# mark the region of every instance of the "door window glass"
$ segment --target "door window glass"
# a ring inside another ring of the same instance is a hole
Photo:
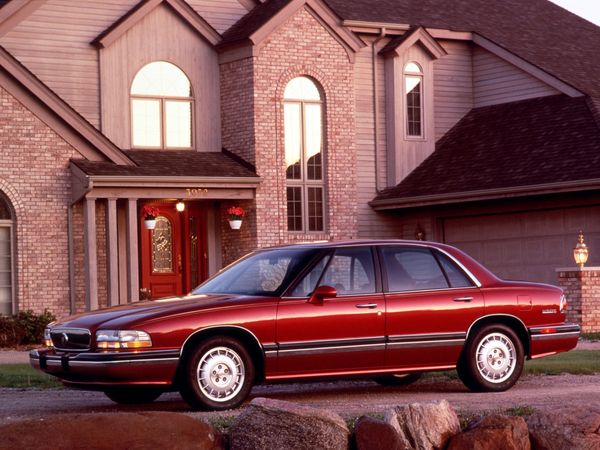
[[[382,251],[388,283],[388,290],[392,292],[419,290],[444,289],[449,287],[448,282],[434,256],[428,249],[420,248],[384,247]]]
[[[334,287],[339,295],[367,294],[376,292],[376,288],[374,268],[371,249],[367,247],[358,247],[354,248],[345,248],[337,249],[319,285],[326,285]]]
[[[165,216],[158,216],[156,219],[156,226],[152,233],[152,273],[173,273],[173,245],[172,226],[170,221]]]
[[[330,259],[330,255],[327,255],[320,260],[311,270],[298,284],[291,293],[290,297],[306,297],[310,296],[315,289],[318,282],[322,274]]]

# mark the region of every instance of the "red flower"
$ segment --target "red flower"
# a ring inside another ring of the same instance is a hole
[[[142,214],[145,220],[152,220],[156,218],[159,214],[160,213],[159,208],[153,206],[145,205],[142,210]]]
[[[229,217],[229,220],[243,220],[241,219],[245,216],[245,212],[244,209],[240,207],[235,206],[233,207],[228,208],[227,213]]]

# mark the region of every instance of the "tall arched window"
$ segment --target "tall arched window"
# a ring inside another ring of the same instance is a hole
[[[131,86],[132,134],[132,147],[155,148],[191,148],[193,136],[193,99],[190,81],[183,71],[173,64],[162,61],[157,61],[145,65],[136,75]]]
[[[0,315],[10,315],[16,312],[14,306],[14,281],[13,258],[13,228],[14,222],[9,204],[0,191]]]
[[[306,77],[298,77],[291,80],[287,85],[284,92],[284,125],[285,147],[287,204],[288,230],[296,232],[319,232],[324,231],[325,226],[323,146],[323,128],[322,101],[320,92],[315,82]]]
[[[406,137],[423,137],[423,72],[420,66],[414,62],[409,62],[404,69],[406,116]]]

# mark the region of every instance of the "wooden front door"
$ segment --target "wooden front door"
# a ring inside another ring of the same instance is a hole
[[[206,279],[207,274],[206,235],[206,213],[201,204],[188,204],[183,212],[176,211],[174,203],[155,203],[150,205],[160,208],[155,230],[147,230],[141,220],[141,287],[147,291],[152,299],[183,295]]]

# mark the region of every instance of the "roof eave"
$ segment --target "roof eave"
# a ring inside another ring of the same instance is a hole
[[[465,203],[486,200],[494,200],[508,198],[525,197],[537,195],[551,194],[584,191],[600,189],[600,179],[592,179],[590,180],[578,180],[566,182],[562,182],[504,188],[457,192],[445,194],[438,194],[386,199],[378,199],[372,200],[369,204],[373,209],[379,211],[417,208],[429,206],[435,206]]]

